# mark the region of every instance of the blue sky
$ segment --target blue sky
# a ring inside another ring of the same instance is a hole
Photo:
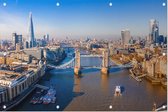
[[[49,33],[51,37],[58,38],[63,38],[67,37],[72,38],[76,38],[87,37],[87,36],[95,38],[113,38],[121,36],[121,30],[125,29],[129,29],[132,36],[144,36],[148,35],[149,31],[149,19],[155,19],[159,21],[160,30],[160,34],[166,35],[166,30],[167,32],[166,26],[167,22],[166,7],[163,7],[162,4],[164,1],[166,4],[166,0],[0,0],[0,38],[11,38],[12,33],[16,32],[19,34],[23,34],[24,37],[26,37],[28,30],[28,20],[29,12],[31,11],[33,15],[34,29],[36,38],[42,37],[44,34]],[[4,2],[8,4],[5,8],[3,5]],[[60,5],[58,8],[56,5],[59,1]],[[112,7],[109,6],[109,2],[112,2]]]

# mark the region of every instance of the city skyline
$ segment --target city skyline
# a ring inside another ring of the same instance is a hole
[[[14,1],[10,0],[1,0],[0,3],[0,38],[4,39],[9,39],[12,37],[12,33],[17,32],[15,33],[22,34],[25,39],[28,35],[28,16],[29,12],[33,12],[33,17],[35,38],[39,38],[48,33],[50,37],[59,38],[65,38],[67,37],[72,38],[91,37],[104,38],[108,38],[121,37],[121,30],[125,29],[129,29],[131,33],[131,36],[147,36],[149,33],[149,19],[156,19],[159,23],[159,33],[166,36],[167,31],[166,24],[166,6],[163,7],[162,3],[166,3],[166,0],[140,0],[136,1],[130,0],[125,1],[123,0],[103,0],[105,1],[95,0],[90,1],[88,0],[79,0],[81,1],[73,0],[69,1],[61,0],[55,0],[45,1],[45,0],[38,2],[33,2],[33,0],[18,0]],[[5,7],[3,3],[6,3]]]

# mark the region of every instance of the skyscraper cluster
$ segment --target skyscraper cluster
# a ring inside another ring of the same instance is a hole
[[[152,18],[149,22],[149,36],[147,40],[150,44],[152,44],[156,46],[158,46],[162,45],[167,44],[167,37],[162,36],[164,35],[159,35],[159,22],[157,20],[153,19]]]
[[[157,20],[153,19],[152,18],[149,22],[149,36],[147,36],[146,40],[148,44],[148,45],[152,45],[151,44],[155,46],[161,46],[165,44],[167,44],[167,37],[163,36],[164,35],[159,35],[159,22]],[[121,40],[121,44],[124,46],[122,47],[126,47],[135,42],[132,41],[134,41],[132,37],[131,36],[130,32],[127,28],[126,30],[122,30],[121,33],[121,38],[122,36]],[[140,38],[139,42],[139,44],[141,40]]]

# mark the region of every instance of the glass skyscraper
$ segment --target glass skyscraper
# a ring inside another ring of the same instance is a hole
[[[32,14],[30,11],[29,16],[29,20],[28,33],[28,38],[29,48],[35,47],[36,46],[34,34],[33,22],[32,18]]]
[[[154,19],[151,19],[149,24],[150,26],[149,25],[150,30],[150,34],[151,40],[153,44],[159,43],[159,22]]]

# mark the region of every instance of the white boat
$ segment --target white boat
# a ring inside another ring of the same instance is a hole
[[[121,87],[120,86],[116,86],[115,91],[115,96],[120,96],[121,94]]]

